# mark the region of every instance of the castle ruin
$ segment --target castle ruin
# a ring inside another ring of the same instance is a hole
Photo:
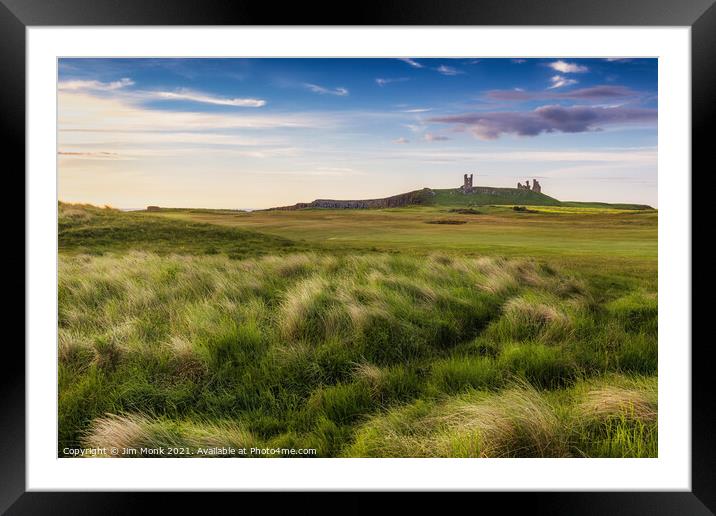
[[[517,189],[523,190],[530,190],[539,193],[541,193],[541,186],[539,182],[535,179],[533,179],[533,183],[531,187],[528,179],[523,186],[522,183],[518,182],[517,185]]]
[[[460,188],[464,194],[465,193],[472,193],[473,189],[473,174],[471,173],[468,177],[468,174],[464,174],[464,183]]]
[[[473,178],[474,174],[470,173],[471,174],[464,174],[463,179],[463,184],[457,189],[464,194],[467,194],[477,192],[481,192],[486,187],[475,187],[473,184]],[[528,190],[541,193],[541,186],[537,179],[533,179],[531,185],[529,180],[525,181],[525,185],[518,181],[517,185],[517,189],[522,190]]]

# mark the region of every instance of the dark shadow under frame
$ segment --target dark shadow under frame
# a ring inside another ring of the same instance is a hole
[[[4,148],[5,163],[14,162],[14,169],[4,171],[18,180],[16,191],[25,192],[24,180],[19,182],[25,161],[25,30],[26,26],[99,25],[540,25],[605,26],[691,26],[692,53],[692,183],[697,169],[703,175],[712,170],[709,125],[716,117],[716,67],[716,0],[531,0],[444,0],[440,3],[429,0],[395,0],[388,2],[364,2],[343,6],[301,3],[276,5],[249,1],[135,0],[0,0],[0,68],[3,78],[0,84],[0,146]],[[713,514],[716,509],[716,457],[712,434],[715,429],[716,415],[708,354],[711,338],[692,345],[692,492],[493,493],[480,493],[480,502],[498,502],[504,507],[525,506],[531,513],[568,514]],[[145,493],[25,493],[25,352],[16,339],[5,338],[5,367],[0,379],[0,510],[12,514],[91,514],[103,512],[122,514],[146,511],[156,495]],[[311,493],[292,494],[293,511],[320,510]],[[354,495],[352,502],[343,506],[372,511],[376,494]],[[163,497],[164,511],[185,505],[188,494],[176,493]],[[25,266],[18,253],[10,260],[15,270]],[[213,494],[212,501],[225,502],[234,494]],[[424,495],[412,494],[412,503],[424,504]],[[10,285],[21,282],[19,275],[10,273]],[[698,255],[692,243],[692,272]],[[286,495],[271,495],[273,502],[285,500]],[[265,495],[243,493],[237,496],[258,498]],[[693,208],[704,205],[692,197]],[[694,193],[703,195],[708,188],[696,189]]]

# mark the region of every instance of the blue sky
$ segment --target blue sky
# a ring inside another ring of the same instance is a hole
[[[61,200],[138,208],[150,204],[187,207],[258,208],[309,201],[318,198],[363,198],[384,196],[424,187],[443,188],[459,186],[463,172],[475,173],[475,185],[514,186],[517,182],[538,177],[544,192],[563,200],[657,203],[657,59],[466,59],[381,58],[377,59],[292,59],[61,59],[59,63],[58,118],[59,187]]]

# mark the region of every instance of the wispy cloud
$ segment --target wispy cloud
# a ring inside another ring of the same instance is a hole
[[[440,74],[448,76],[453,76],[461,74],[465,73],[464,72],[457,69],[456,68],[445,65],[441,65],[438,67],[434,69],[440,73]]]
[[[78,158],[87,159],[121,159],[120,155],[116,152],[100,151],[81,151],[83,152],[75,151],[57,151],[58,156]]]
[[[425,66],[410,58],[398,58],[399,60],[404,62],[415,68],[422,68]]]
[[[472,162],[502,162],[506,163],[519,162],[544,163],[585,163],[647,165],[653,165],[657,163],[658,154],[657,149],[652,147],[638,148],[618,148],[598,150],[573,149],[551,150],[541,150],[511,149],[503,151],[486,151],[452,150],[435,147],[428,149],[410,149],[410,156],[423,160],[461,161]],[[406,151],[396,151],[400,157],[407,157]]]
[[[324,87],[319,85],[309,83],[305,83],[304,86],[311,91],[315,93],[322,94],[326,94],[338,96],[349,96],[349,90],[343,87],[332,88],[334,89]]]
[[[346,167],[324,166],[320,166],[315,169],[320,171],[337,172],[355,172],[354,168]]]
[[[568,149],[544,151],[540,150],[512,149],[501,151],[474,151],[444,149],[439,147],[411,147],[410,149],[395,151],[396,155],[401,159],[414,159],[433,162],[461,162],[530,163],[557,163],[598,164],[603,167],[611,164],[630,167],[649,165],[656,165],[658,152],[654,147],[636,148],[592,150],[582,149]]]
[[[452,124],[459,130],[468,130],[477,138],[487,140],[497,139],[504,134],[513,134],[521,136],[536,136],[543,133],[561,132],[566,133],[578,133],[598,130],[608,125],[622,125],[647,122],[652,123],[657,119],[657,109],[614,107],[596,107],[580,106],[566,107],[555,105],[547,105],[528,112],[497,112],[473,113],[431,118],[429,122]]]
[[[493,100],[514,100],[559,99],[584,100],[625,99],[633,99],[647,95],[643,92],[640,92],[624,86],[612,85],[599,85],[597,86],[582,88],[561,92],[537,91],[527,91],[516,88],[511,90],[491,90],[486,93],[486,97]]]
[[[588,71],[588,67],[574,63],[569,63],[562,60],[559,60],[548,64],[551,68],[562,73],[584,73]]]
[[[378,85],[382,87],[386,85],[387,84],[399,82],[404,82],[409,80],[409,79],[405,77],[402,77],[398,78],[376,78],[375,81]]]
[[[399,138],[393,140],[393,143],[398,144],[406,144],[410,143],[410,140],[403,137],[399,137]]]
[[[401,111],[401,112],[406,113],[420,113],[432,111],[432,108],[415,108],[411,109],[406,109]]]
[[[426,130],[426,125],[422,122],[418,122],[420,123],[412,124],[403,124],[404,127],[408,128],[411,132],[416,133],[420,133]]]
[[[524,59],[511,59],[512,63],[518,64],[522,64],[526,62],[528,60]]]
[[[129,78],[121,78],[119,81],[103,82],[96,80],[74,80],[60,81],[58,84],[58,90],[63,91],[80,91],[84,90],[101,91],[112,91],[133,85],[136,83]]]
[[[212,113],[185,111],[168,111],[142,107],[122,98],[106,98],[79,92],[61,92],[59,100],[58,125],[60,131],[75,131],[113,133],[117,132],[134,133],[153,131],[184,132],[241,129],[285,128],[329,126],[334,122],[329,118],[317,115],[308,115],[296,113],[288,114],[258,114]]]
[[[570,79],[560,75],[556,75],[550,78],[551,84],[548,89],[555,89],[579,83],[574,79]]]
[[[230,98],[220,97],[187,89],[181,89],[173,92],[165,91],[161,91],[153,93],[159,98],[166,100],[182,100],[217,105],[243,107],[260,107],[265,106],[267,102],[263,99],[249,98]]]
[[[446,141],[451,139],[447,137],[442,135],[438,135],[430,133],[426,133],[423,138],[424,140],[429,142],[442,141]]]

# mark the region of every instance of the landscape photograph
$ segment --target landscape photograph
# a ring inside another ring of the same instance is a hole
[[[658,60],[649,58],[407,57],[381,58],[62,58],[57,61],[58,320],[57,341],[58,458],[658,458],[658,148]]]

